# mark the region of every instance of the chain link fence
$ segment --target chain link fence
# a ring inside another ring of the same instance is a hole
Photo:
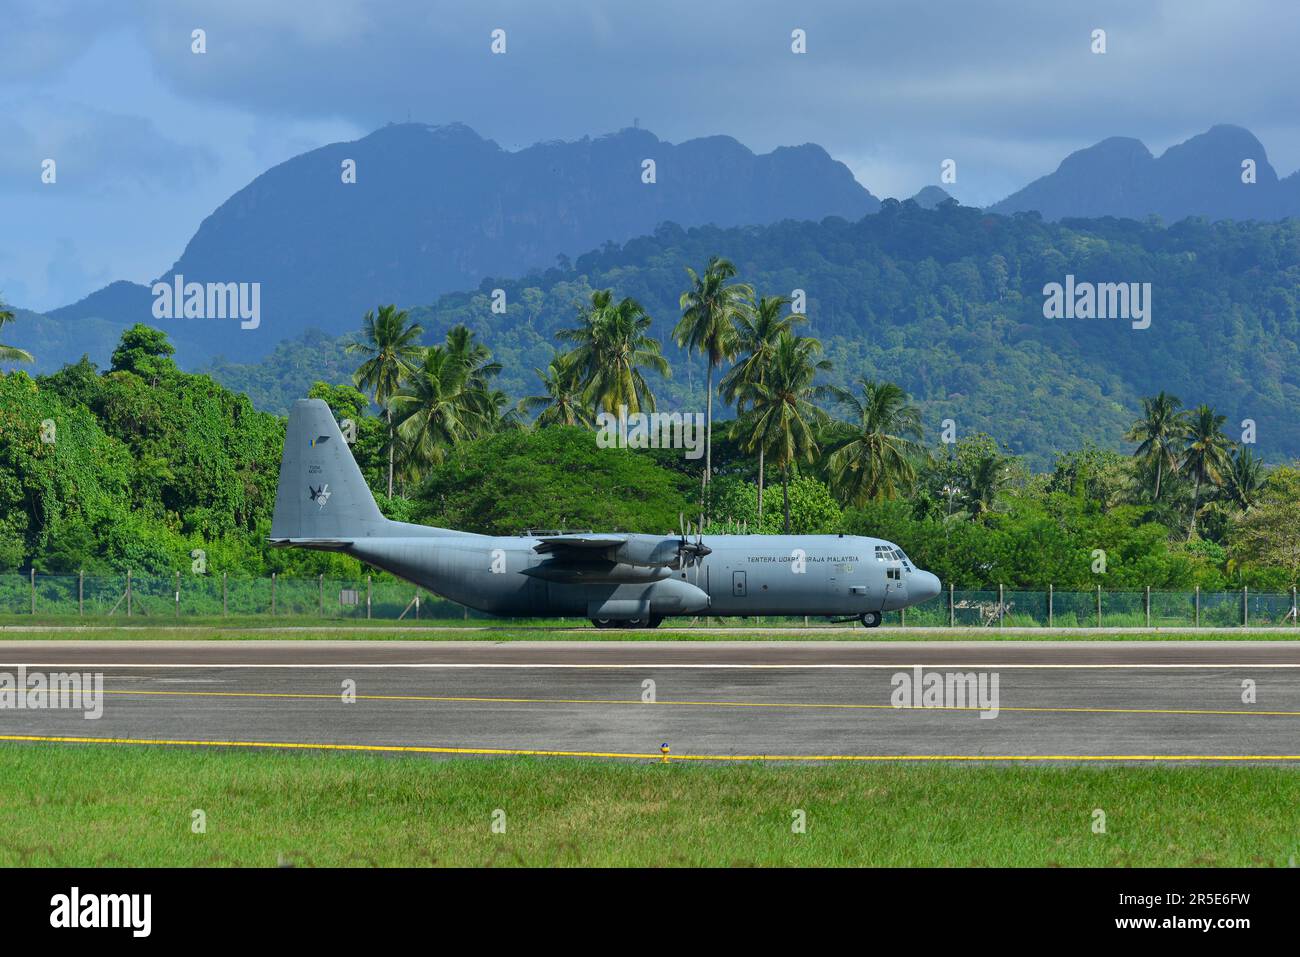
[[[357,620],[482,619],[493,618],[400,581],[362,577],[357,579],[237,578],[221,575],[134,576],[45,575],[29,574],[0,575],[0,618],[129,618],[136,624],[203,618],[262,617]],[[1175,629],[1205,627],[1275,627],[1296,625],[1296,594],[1240,591],[1058,591],[1051,588],[1041,591],[1003,589],[967,590],[950,588],[926,604],[887,614],[885,624],[922,628],[951,626],[975,628],[1046,627],[1065,628],[1115,627]],[[777,623],[788,619],[764,618],[763,623]],[[717,624],[717,619],[701,619],[701,623]],[[742,625],[753,619],[736,619]]]
[[[1206,627],[1279,627],[1296,625],[1296,592],[1278,593],[1251,592],[1248,588],[1228,591],[1109,591],[1102,589],[1087,591],[1058,591],[1050,587],[1047,591],[947,589],[940,598],[897,615],[899,620],[908,625],[925,626],[1101,628],[1149,628],[1176,629]]]
[[[452,618],[479,617],[478,613],[400,581],[360,579],[235,578],[221,575],[119,576],[12,574],[0,576],[0,620],[13,616],[111,618],[131,618],[134,623],[164,622],[187,618],[252,617],[272,616],[290,618],[415,620],[421,618]]]

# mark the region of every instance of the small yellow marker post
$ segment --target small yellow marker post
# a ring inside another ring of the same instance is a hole
[[[662,762],[666,764],[669,763],[670,748],[667,742],[661,744],[660,750],[662,755]]]

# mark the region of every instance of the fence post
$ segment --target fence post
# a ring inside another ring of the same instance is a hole
[[[372,585],[371,580],[371,575],[368,573],[366,580],[367,585],[366,596],[366,617],[368,621],[371,617],[371,589]]]
[[[1297,619],[1300,615],[1297,615],[1296,608],[1297,589],[1294,584],[1291,589],[1291,596],[1292,600],[1291,607],[1291,615],[1293,627],[1297,624]]]
[[[274,618],[276,614],[277,590],[277,573],[273,571],[272,576],[271,603],[271,614]]]
[[[1195,627],[1199,628],[1200,624],[1200,593],[1199,584],[1195,586]]]
[[[1054,586],[1049,582],[1048,597],[1048,622],[1047,620],[1048,628],[1052,628],[1054,624]]]
[[[29,582],[30,614],[35,617],[35,588],[34,583],[35,573],[34,564],[29,571]]]
[[[132,612],[132,573],[129,568],[126,575],[127,616],[131,618]]]
[[[223,570],[222,577],[222,616],[226,617],[228,612],[227,593],[227,572]]]
[[[998,589],[999,601],[998,613],[999,615],[999,628],[1003,627],[1004,613],[1005,615],[1004,594],[1004,588],[1002,583],[999,583]]]
[[[900,627],[905,627],[905,608],[900,608]]]
[[[178,619],[179,618],[180,596],[180,573],[176,571],[174,582],[175,587],[174,592],[174,617]]]
[[[1102,624],[1102,608],[1101,585],[1097,584],[1096,611],[1097,627],[1100,628]]]
[[[84,615],[84,569],[79,569],[78,580],[78,611],[79,617]]]
[[[1151,627],[1151,590],[1149,585],[1145,587],[1145,622],[1148,629]]]
[[[950,580],[949,587],[948,601],[949,623],[949,627],[955,627],[955,614],[953,584]]]
[[[1248,608],[1248,586],[1243,585],[1242,619],[1242,626],[1247,628],[1248,624],[1249,615]]]
[[[318,591],[318,615],[323,618],[324,612],[323,573],[319,574]]]

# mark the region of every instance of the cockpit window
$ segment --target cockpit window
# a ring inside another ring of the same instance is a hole
[[[910,573],[912,569],[910,561],[902,550],[892,545],[877,545],[874,550],[875,552],[875,559],[879,562],[890,562],[894,561],[901,562],[904,569]]]

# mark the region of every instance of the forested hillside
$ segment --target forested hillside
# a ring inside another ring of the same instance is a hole
[[[881,212],[852,223],[838,219],[730,229],[662,227],[651,235],[582,255],[571,265],[517,279],[486,280],[479,290],[448,295],[411,313],[434,343],[454,324],[467,324],[503,364],[498,386],[511,396],[531,394],[557,345],[555,337],[595,289],[611,288],[643,305],[672,365],[671,379],[654,385],[665,407],[696,410],[703,406],[703,367],[670,342],[688,266],[699,268],[714,253],[726,254],[761,295],[806,293],[807,334],[820,338],[835,366],[829,379],[842,385],[862,374],[896,381],[915,398],[930,435],[949,417],[961,433],[989,432],[1039,469],[1049,467],[1056,452],[1090,443],[1120,449],[1124,430],[1140,409],[1140,397],[1165,389],[1180,395],[1194,394],[1224,413],[1233,429],[1246,417],[1258,423],[1258,447],[1271,462],[1300,454],[1300,421],[1293,413],[1300,401],[1300,223],[1183,222],[1169,226],[1110,219],[1046,223],[1033,213],[1004,218],[948,203],[932,211],[887,200]],[[1151,327],[1135,330],[1127,320],[1044,319],[1043,286],[1069,275],[1081,282],[1151,282]],[[269,408],[280,411],[316,377],[302,361],[304,348],[282,349],[268,369],[215,364],[212,373],[234,388],[251,390]],[[491,289],[505,290],[505,314],[493,313]]]

